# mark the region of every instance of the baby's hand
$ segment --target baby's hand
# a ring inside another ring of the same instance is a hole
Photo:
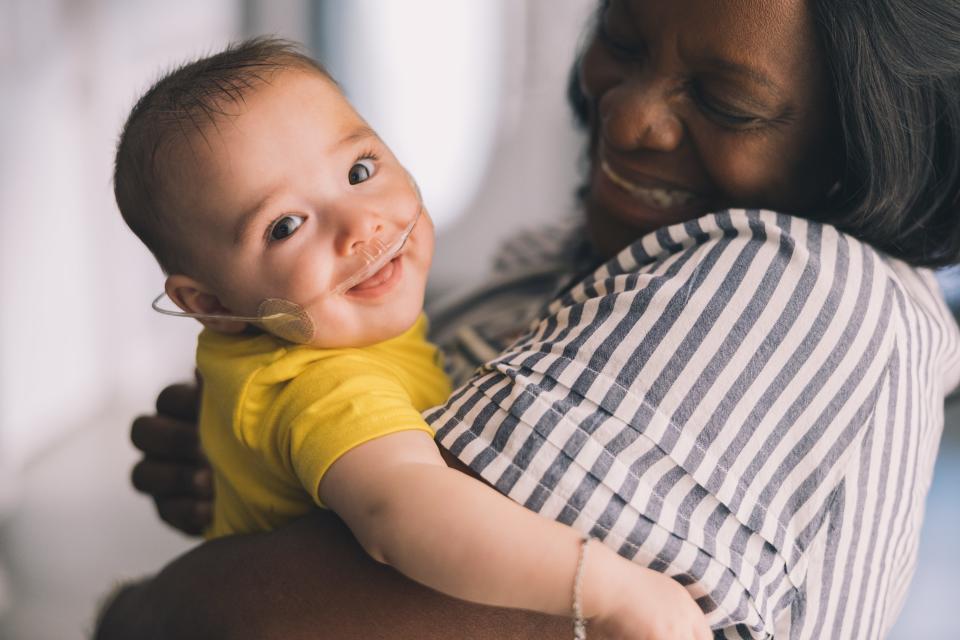
[[[713,636],[702,612],[685,588],[677,582],[663,574],[617,557],[612,571],[605,576],[594,573],[593,578],[603,582],[595,583],[603,593],[597,604],[597,612],[588,625],[604,638],[611,640],[711,640]],[[605,553],[608,549],[595,541],[591,546]],[[595,568],[603,570],[602,565],[609,565],[609,561],[604,557]],[[589,577],[590,568],[587,564],[585,579]]]

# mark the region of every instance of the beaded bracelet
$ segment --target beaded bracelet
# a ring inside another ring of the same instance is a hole
[[[574,640],[586,640],[586,622],[583,616],[581,594],[582,581],[588,545],[591,539],[585,536],[581,541],[578,562],[574,581],[573,594],[573,603],[572,607],[574,631]]]

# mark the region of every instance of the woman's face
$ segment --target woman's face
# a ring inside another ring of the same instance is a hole
[[[660,227],[731,207],[756,207],[801,214],[815,213],[839,175],[839,136],[827,76],[805,0],[610,0],[602,2],[597,27],[580,63],[580,81],[590,106],[591,163],[586,204],[589,230],[597,250],[610,256],[642,235]]]

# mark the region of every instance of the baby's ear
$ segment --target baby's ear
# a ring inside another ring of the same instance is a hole
[[[233,315],[231,310],[222,305],[218,297],[204,285],[186,275],[175,274],[167,277],[165,284],[165,291],[170,300],[186,313],[214,316],[223,315]],[[223,333],[236,334],[243,332],[246,328],[247,323],[240,321],[221,319],[214,317],[197,318],[204,326]]]

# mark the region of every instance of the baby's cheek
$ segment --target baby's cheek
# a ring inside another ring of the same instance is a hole
[[[302,304],[306,304],[331,287],[329,270],[331,266],[321,261],[321,251],[300,251],[295,257],[291,257],[289,252],[282,252],[288,254],[265,262],[261,276],[269,291],[265,292],[268,297],[282,297]]]

